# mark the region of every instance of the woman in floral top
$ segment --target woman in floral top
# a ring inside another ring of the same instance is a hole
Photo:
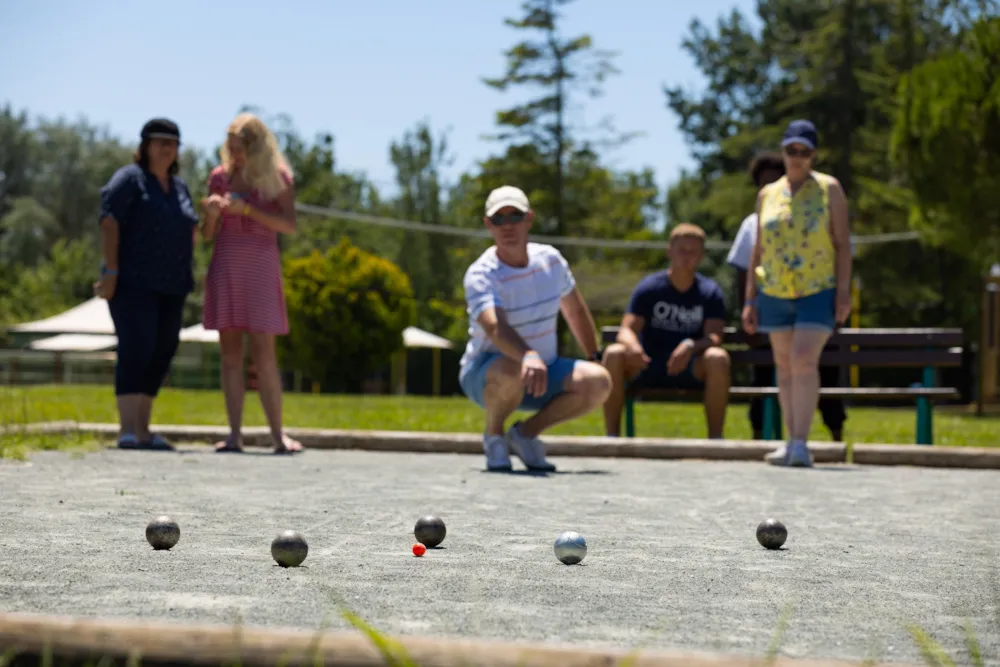
[[[758,229],[747,282],[746,303],[742,315],[744,329],[751,334],[758,330],[769,334],[776,369],[780,403],[789,441],[765,458],[770,464],[811,467],[812,459],[807,442],[819,396],[819,357],[836,324],[844,324],[850,312],[851,250],[846,196],[837,178],[811,169],[819,140],[812,122],[797,119],[788,125],[782,144],[786,176],[760,189],[757,201]]]

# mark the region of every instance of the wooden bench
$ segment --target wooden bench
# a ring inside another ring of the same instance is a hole
[[[959,328],[881,328],[859,329],[844,328],[834,332],[822,354],[820,362],[822,366],[837,366],[845,370],[852,366],[872,368],[922,368],[922,382],[909,387],[821,387],[821,395],[858,401],[871,400],[915,401],[916,406],[916,444],[933,445],[933,401],[958,398],[961,394],[956,387],[937,387],[938,369],[960,367],[962,363],[963,331]],[[754,365],[773,368],[773,359],[767,337],[762,334],[751,336],[733,327],[726,327],[723,345],[729,353],[733,367]],[[626,438],[635,436],[634,402],[638,400],[654,400],[679,397],[701,397],[701,390],[641,388],[627,387],[624,408]],[[777,439],[777,388],[773,380],[771,387],[733,386],[730,390],[730,398],[747,398],[762,397],[764,401],[763,437],[767,440]],[[602,330],[603,346],[616,342],[619,326],[604,326]]]

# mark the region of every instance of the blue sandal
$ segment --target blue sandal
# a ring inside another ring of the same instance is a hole
[[[137,437],[133,434],[122,434],[118,439],[117,444],[117,449],[125,449],[132,450],[141,448],[141,445]]]
[[[140,448],[161,451],[175,451],[175,448],[166,440],[161,436],[157,434],[152,434],[150,439],[148,442],[140,443]]]

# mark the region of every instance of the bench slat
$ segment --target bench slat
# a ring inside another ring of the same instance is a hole
[[[937,398],[958,398],[961,394],[957,388],[940,387],[924,388],[896,387],[877,388],[822,387],[820,391],[820,396],[840,398],[869,399],[914,399],[918,397]],[[628,391],[629,395],[635,398],[701,397],[703,391],[695,389],[672,389],[645,388]],[[731,387],[729,394],[735,397],[755,397],[777,395],[778,391],[777,387]]]
[[[962,365],[963,357],[961,352],[941,349],[931,350],[904,349],[900,350],[833,350],[827,349],[821,354],[820,364],[824,366],[851,366],[883,368],[896,367],[958,367]],[[773,357],[770,349],[751,349],[747,350],[729,350],[732,364],[769,366],[773,366]]]
[[[870,347],[958,347],[964,345],[964,331],[960,328],[843,328],[834,332],[827,346],[834,347],[855,345]],[[768,345],[768,338],[762,334],[750,336],[737,327],[725,327],[725,344],[744,344],[760,347]],[[601,331],[602,343],[607,344],[615,342],[619,326],[604,326]]]

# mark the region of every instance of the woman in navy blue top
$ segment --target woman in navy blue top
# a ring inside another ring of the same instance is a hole
[[[177,174],[180,133],[176,124],[166,119],[152,119],[144,125],[134,163],[120,168],[101,190],[100,226],[103,261],[100,280],[95,284],[95,293],[108,301],[117,336],[117,358],[115,374],[115,390],[120,418],[119,447],[133,449],[174,449],[164,438],[149,432],[152,403],[162,385],[178,346],[184,303],[194,284],[192,261],[198,217],[188,186]]]

